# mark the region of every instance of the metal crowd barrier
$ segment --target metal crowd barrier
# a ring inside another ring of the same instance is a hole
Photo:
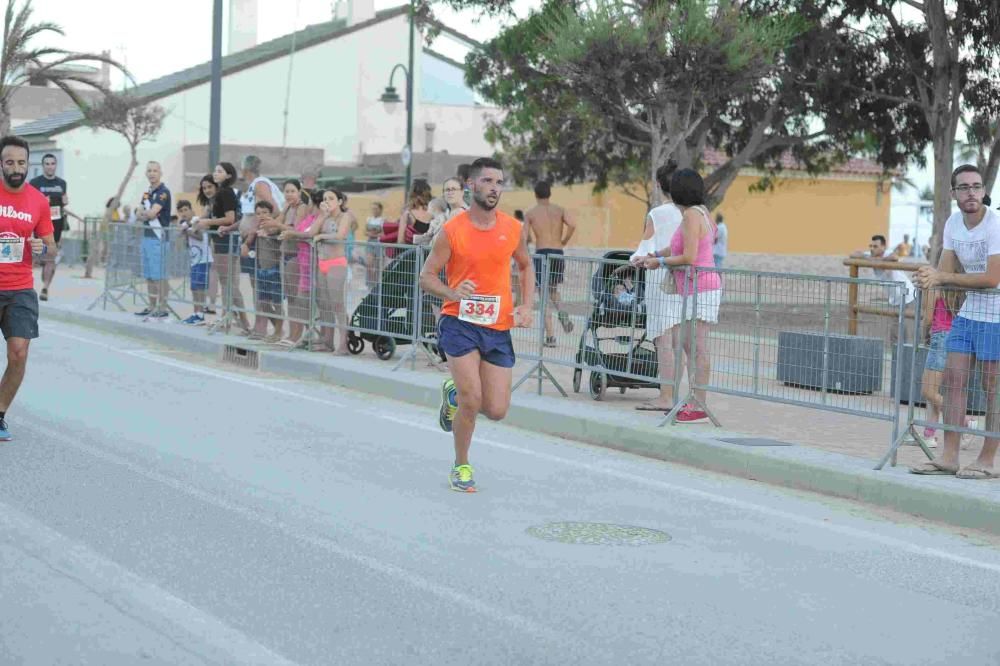
[[[926,426],[910,399],[921,367],[911,341],[920,332],[921,301],[906,304],[904,286],[895,282],[707,268],[646,269],[628,264],[628,252],[611,252],[600,258],[535,255],[535,327],[511,331],[518,360],[514,390],[531,382],[539,395],[548,381],[565,397],[570,389],[604,401],[610,392],[639,388],[663,391],[662,400],[673,406],[660,425],[674,422],[685,404],[703,409],[716,425],[721,424],[710,395],[727,395],[860,417],[893,424],[891,445],[877,467],[894,458],[904,436]],[[379,358],[415,368],[418,356],[439,367],[443,361],[436,336],[441,300],[420,291],[418,281],[429,248],[364,242],[285,240],[258,236],[251,252],[239,235],[211,233],[209,244],[227,251],[210,254],[223,296],[220,317],[207,323],[209,331],[227,330],[286,347],[360,354],[369,349]],[[181,318],[191,307],[204,305],[204,292],[191,292],[192,256],[188,234],[172,226],[153,242],[148,228],[116,223],[106,230],[107,256],[104,293],[97,302],[124,309],[126,298],[145,307],[150,301],[149,262],[157,263],[168,286],[166,304],[172,317]],[[991,436],[998,433],[963,424],[937,427],[953,432]],[[521,299],[518,270],[511,264],[515,304]],[[901,425],[900,402],[910,403]]]
[[[916,329],[912,341],[900,356],[899,372],[907,389],[903,395],[908,405],[904,428],[880,463],[880,467],[894,455],[907,436],[919,445],[928,459],[949,466],[961,462],[962,451],[979,452],[979,439],[1000,440],[1000,406],[997,402],[997,378],[1000,366],[1000,290],[963,290],[952,287],[937,287],[931,290],[918,292],[914,310]],[[936,446],[940,457],[936,457],[931,451]],[[955,461],[949,460],[948,448]]]

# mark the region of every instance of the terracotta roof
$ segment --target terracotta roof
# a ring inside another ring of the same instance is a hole
[[[875,162],[864,158],[850,158],[845,162],[830,169],[830,173],[849,175],[880,176],[883,172],[883,168]],[[704,163],[710,166],[716,167],[726,162],[730,158],[724,152],[716,149],[705,149],[703,156]],[[780,162],[782,169],[792,171],[804,171],[804,166],[789,153],[782,154]]]

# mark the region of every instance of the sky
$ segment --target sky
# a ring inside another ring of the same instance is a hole
[[[51,45],[76,51],[97,52],[107,49],[132,72],[137,81],[141,83],[211,59],[212,0],[171,0],[167,3],[153,3],[148,0],[34,0],[35,20],[52,20],[64,29],[66,37],[51,39]],[[264,42],[312,24],[330,21],[333,15],[333,0],[258,0],[258,42]],[[434,11],[445,24],[482,42],[496,35],[503,23],[493,20],[479,20],[475,12],[458,13],[438,6]],[[515,10],[522,16],[541,4],[537,0],[517,0]],[[375,11],[401,6],[406,0],[375,0]],[[451,50],[456,46],[442,38],[441,50]],[[163,37],[151,47],[150,30]],[[150,7],[157,7],[154,21],[149,21]],[[122,76],[112,81],[120,85]],[[223,22],[224,34],[228,24]]]
[[[211,50],[212,0],[171,0],[167,3],[158,3],[161,7],[150,21],[150,7],[155,5],[147,0],[34,0],[35,20],[52,20],[62,26],[67,36],[50,40],[51,45],[78,51],[98,52],[107,49],[126,65],[140,83],[210,60]],[[312,24],[329,21],[333,14],[334,0],[258,0],[258,41],[263,42]],[[485,41],[496,35],[505,23],[491,19],[483,20],[475,11],[459,13],[439,7],[434,10],[445,24],[479,41]],[[911,202],[917,199],[916,190],[903,193],[893,192],[893,236],[902,234],[902,225],[909,226],[915,212]],[[464,51],[457,43],[440,37],[435,48],[458,60],[464,59]],[[920,188],[932,181],[927,170],[913,166],[908,174]],[[541,4],[539,0],[515,0],[515,13],[523,17]],[[401,5],[406,0],[375,0],[375,10],[387,9]],[[158,35],[160,39],[150,40],[150,33]],[[121,86],[122,78],[118,77],[114,82]]]

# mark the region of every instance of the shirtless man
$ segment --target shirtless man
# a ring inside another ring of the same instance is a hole
[[[530,237],[534,240],[536,251],[534,262],[536,287],[541,288],[544,277],[544,258],[537,255],[550,256],[548,284],[549,296],[544,315],[545,333],[545,347],[556,347],[551,314],[551,306],[555,307],[561,325],[566,333],[572,332],[574,326],[567,313],[563,310],[557,286],[564,280],[565,262],[562,257],[564,249],[575,232],[576,224],[569,212],[563,208],[550,202],[551,186],[546,182],[539,182],[534,189],[537,204],[525,214]]]

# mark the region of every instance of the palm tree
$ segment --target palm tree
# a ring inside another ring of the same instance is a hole
[[[51,22],[32,23],[32,0],[25,0],[19,8],[17,0],[8,0],[5,13],[2,51],[0,55],[0,136],[10,132],[10,102],[16,90],[22,86],[32,84],[51,84],[62,90],[79,106],[85,104],[78,91],[71,87],[71,83],[81,84],[104,93],[109,92],[103,85],[88,78],[85,74],[75,73],[66,67],[86,62],[95,63],[106,63],[131,77],[123,66],[109,56],[101,54],[71,52],[60,48],[32,45],[35,39],[50,33],[61,36],[65,34],[60,26]]]

